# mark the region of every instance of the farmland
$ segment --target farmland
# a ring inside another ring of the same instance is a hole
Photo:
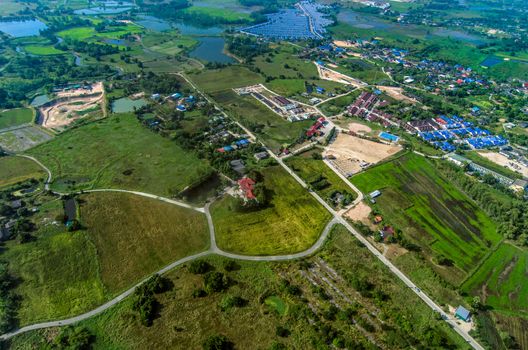
[[[329,213],[321,206],[288,175],[285,171],[278,167],[270,167],[263,171],[264,185],[271,197],[270,204],[257,210],[249,211],[240,211],[236,209],[236,199],[227,196],[215,203],[212,208],[212,215],[217,237],[218,246],[226,251],[249,255],[268,255],[294,253],[308,249],[318,238],[330,217]]]
[[[0,112],[0,129],[17,126],[20,125],[30,123],[34,120],[35,115],[35,111],[30,108],[20,108],[18,109],[13,109]]]
[[[181,258],[208,249],[208,231],[205,216],[197,212],[154,200],[128,194],[116,193],[93,193],[80,197],[81,207],[81,219],[88,235],[93,242],[99,261],[99,268],[102,282],[109,293],[114,294],[132,285],[157,270],[172,262]]]
[[[412,154],[407,154],[395,160],[372,168],[352,178],[351,181],[365,194],[379,189],[382,194],[377,200],[376,206],[382,213],[387,221],[403,231],[404,235],[419,243],[423,249],[438,257],[443,256],[452,261],[454,268],[446,267],[442,269],[447,279],[458,284],[467,272],[471,271],[491,247],[497,244],[500,239],[494,223],[477,206],[458,190],[437,174],[432,164],[423,158]]]
[[[30,179],[40,179],[44,177],[45,173],[39,165],[29,159],[20,157],[0,157],[0,188]]]
[[[204,7],[194,6],[184,10],[184,14],[191,16],[206,16],[211,18],[220,20],[224,23],[232,23],[251,22],[252,20],[251,16],[247,13],[235,12],[228,9],[217,8],[211,7]]]
[[[28,45],[24,47],[24,49],[27,53],[35,55],[44,55],[42,56],[51,55],[60,55],[66,53],[63,51],[59,50],[54,47],[50,45]]]
[[[190,296],[203,285],[203,277],[190,272],[187,264],[165,275],[174,285],[170,290],[156,296],[160,304],[159,314],[150,327],[142,327],[135,312],[131,310],[133,299],[129,298],[106,312],[78,325],[88,329],[95,337],[94,349],[118,348],[132,349],[200,348],[205,339],[213,334],[223,334],[239,349],[270,348],[277,343],[292,349],[325,348],[335,339],[348,345],[352,349],[368,347],[369,339],[386,348],[406,348],[410,346],[449,348],[465,348],[463,341],[444,324],[432,318],[430,310],[409,289],[394,281],[389,271],[340,226],[333,230],[330,239],[321,252],[301,263],[291,262],[280,263],[239,261],[235,270],[225,270],[228,260],[218,257],[204,259],[215,271],[223,273],[231,282],[227,289],[198,298]],[[33,332],[14,338],[10,345],[15,348],[21,345],[42,348],[56,336],[56,329]],[[245,302],[239,306],[220,308],[231,297],[239,297]],[[367,280],[368,292],[352,282],[357,275]],[[331,281],[344,294],[339,294],[322,281],[321,276]],[[330,298],[339,306],[332,317]],[[330,334],[320,329],[323,325],[336,331]],[[319,284],[316,288],[305,276],[309,276]],[[383,321],[373,315],[384,315]],[[356,323],[345,316],[351,314]],[[329,274],[330,268],[338,277]],[[280,327],[287,330],[283,333],[279,332]],[[385,296],[383,303],[377,300]],[[312,310],[308,308],[307,303],[313,306]]]
[[[238,66],[230,66],[222,69],[212,70],[208,70],[195,74],[188,75],[196,85],[207,93],[212,93],[251,85],[263,82],[263,78],[259,75],[251,71],[244,67]]]
[[[199,160],[191,153],[185,152],[174,143],[153,133],[141,125],[133,115],[123,114],[64,132],[54,140],[29,151],[51,169],[54,176],[53,188],[58,189],[115,188],[139,190],[162,195],[175,195],[188,186],[199,182],[211,174],[211,169],[207,164]]]

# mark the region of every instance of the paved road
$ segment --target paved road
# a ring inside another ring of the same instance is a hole
[[[25,158],[29,159],[33,161],[46,171],[48,176],[45,182],[45,190],[49,190],[49,184],[51,183],[52,179],[52,174],[50,170],[42,163],[37,159],[31,156],[27,155],[17,154],[16,156]]]

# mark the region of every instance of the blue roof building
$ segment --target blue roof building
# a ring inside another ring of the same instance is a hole
[[[462,306],[458,306],[458,307],[455,312],[455,317],[460,319],[466,322],[469,322],[470,320],[470,311],[465,308]]]

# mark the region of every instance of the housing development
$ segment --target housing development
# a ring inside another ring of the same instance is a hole
[[[0,10],[0,349],[528,349],[528,4],[520,0],[410,1],[244,0],[2,0]]]

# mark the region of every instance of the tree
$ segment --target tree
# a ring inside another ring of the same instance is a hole
[[[70,349],[74,350],[79,350],[90,349],[93,342],[95,338],[93,334],[85,327],[65,327],[54,340],[54,343],[60,348]]]
[[[204,279],[204,290],[209,294],[216,292],[220,292],[224,290],[228,287],[228,282],[227,278],[223,273],[214,271],[213,272],[209,272],[205,274]]]
[[[188,268],[189,272],[190,272],[194,274],[204,274],[212,270],[213,268],[209,263],[203,260],[196,260],[191,262]]]
[[[206,350],[230,350],[234,349],[233,343],[225,336],[223,335],[211,335],[213,336],[209,336],[204,342],[203,345],[203,349]]]

